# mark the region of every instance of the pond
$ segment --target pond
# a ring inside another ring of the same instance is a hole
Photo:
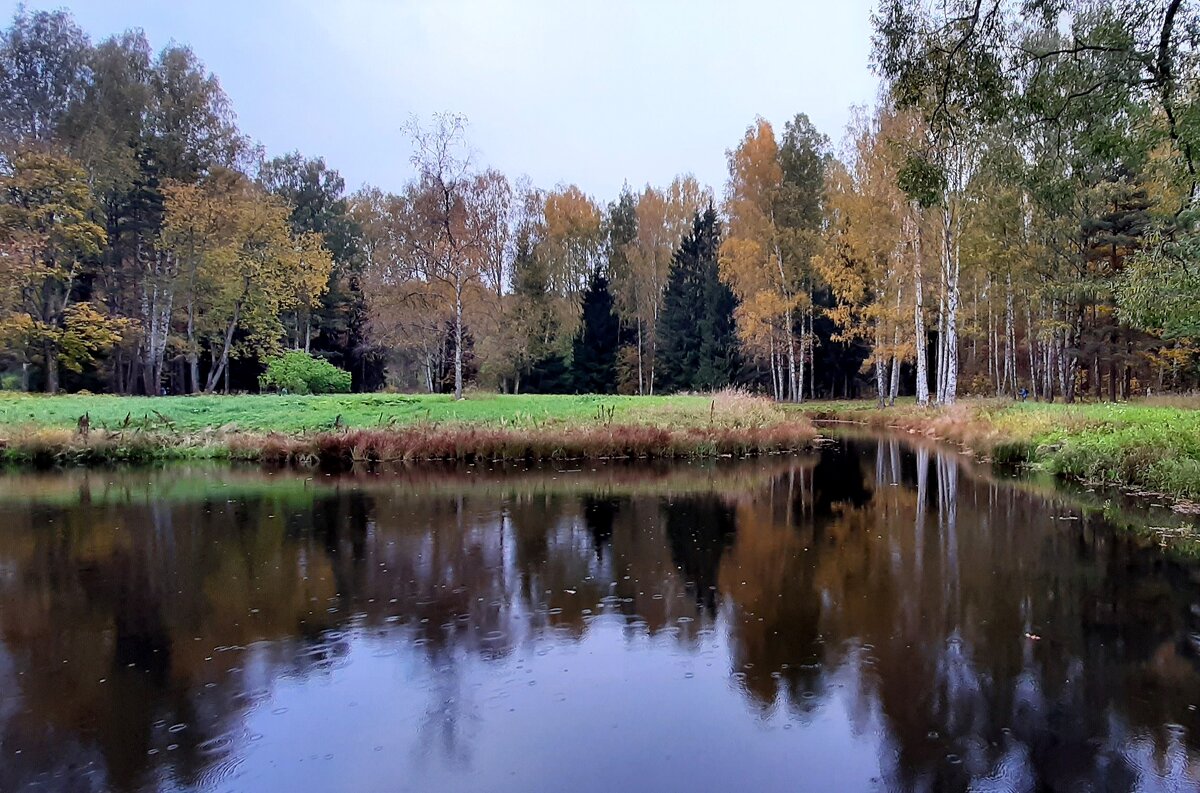
[[[877,437],[837,439],[808,456],[666,465],[564,463],[530,470],[424,468],[336,475],[215,467],[4,475],[0,479],[0,785],[2,791],[694,791],[1191,790],[1200,786],[1200,567],[1156,533],[1113,527],[1120,510],[1104,495],[1068,492],[997,476],[960,453]],[[1162,510],[1136,514],[1145,526],[1179,527],[1182,519]]]

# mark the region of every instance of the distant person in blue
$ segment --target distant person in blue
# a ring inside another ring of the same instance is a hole
[[[1018,393],[1019,398],[1022,402],[1026,401],[1029,392],[1026,388],[1022,387]]]

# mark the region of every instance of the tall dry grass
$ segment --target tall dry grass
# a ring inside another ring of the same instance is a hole
[[[744,456],[800,450],[810,447],[816,433],[807,422],[791,421],[767,426],[743,427],[722,426],[673,428],[631,424],[531,429],[463,426],[421,426],[393,429],[367,429],[296,436],[272,435],[263,437],[239,436],[229,439],[230,456],[280,465],[346,465],[362,462],[411,462],[420,461],[505,462],[574,459],[658,459],[724,456]]]

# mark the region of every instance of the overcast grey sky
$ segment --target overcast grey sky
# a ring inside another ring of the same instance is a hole
[[[401,128],[408,116],[450,110],[468,116],[470,140],[481,161],[514,176],[525,173],[540,187],[573,181],[602,202],[612,199],[626,180],[633,186],[668,183],[677,173],[691,172],[720,192],[726,175],[725,153],[759,114],[780,128],[796,112],[806,112],[835,143],[842,135],[851,105],[871,103],[878,85],[869,69],[871,0],[680,2],[620,0],[373,0],[207,0],[27,0],[29,9],[69,8],[94,41],[131,27],[142,27],[156,50],[172,40],[188,44],[220,79],[235,108],[241,129],[275,155],[296,149],[309,156],[320,155],[343,174],[351,190],[367,183],[397,190],[410,175],[409,146]],[[17,3],[4,1],[10,18]]]

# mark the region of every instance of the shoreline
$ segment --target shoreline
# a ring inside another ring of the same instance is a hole
[[[343,467],[357,463],[488,462],[625,459],[693,459],[754,456],[811,450],[819,437],[814,421],[900,432],[954,444],[988,462],[1040,469],[1065,480],[1119,487],[1134,493],[1170,498],[1184,511],[1200,510],[1200,401],[1182,397],[1168,402],[1067,405],[966,397],[954,406],[921,408],[911,401],[880,409],[874,401],[834,401],[784,405],[736,391],[718,393],[644,397],[581,395],[514,396],[480,393],[458,402],[443,396],[372,394],[305,397],[254,396],[154,397],[0,395],[0,462],[13,468],[46,468],[210,459],[299,467]]]
[[[965,399],[952,406],[923,408],[911,403],[879,408],[873,401],[816,403],[791,407],[815,423],[834,422],[855,424],[874,430],[897,431],[955,445],[985,461],[1004,466],[1021,466],[1045,471],[1060,479],[1088,485],[1120,488],[1130,495],[1171,499],[1180,513],[1200,514],[1200,409],[1125,403],[1055,404],[986,399]]]
[[[476,462],[529,462],[559,460],[654,459],[659,460],[757,456],[810,450],[818,436],[809,423],[793,420],[763,427],[735,428],[720,427],[671,429],[640,425],[522,430],[473,426],[435,427],[415,426],[397,429],[372,429],[290,434],[273,432],[180,433],[150,432],[132,434],[93,431],[86,437],[73,433],[35,431],[0,437],[0,460],[11,467],[36,469],[211,459],[296,467],[339,467],[357,463]]]
[[[484,461],[492,462],[622,458],[671,459],[758,455],[810,449],[817,435],[808,419],[760,397],[732,390],[708,394],[639,397],[583,395],[514,396],[480,393],[458,402],[441,395],[360,394],[319,396],[244,395],[146,398],[99,395],[42,396],[0,395],[0,461],[16,466],[95,465],[186,459],[227,459],[277,465],[338,467],[357,462]]]

